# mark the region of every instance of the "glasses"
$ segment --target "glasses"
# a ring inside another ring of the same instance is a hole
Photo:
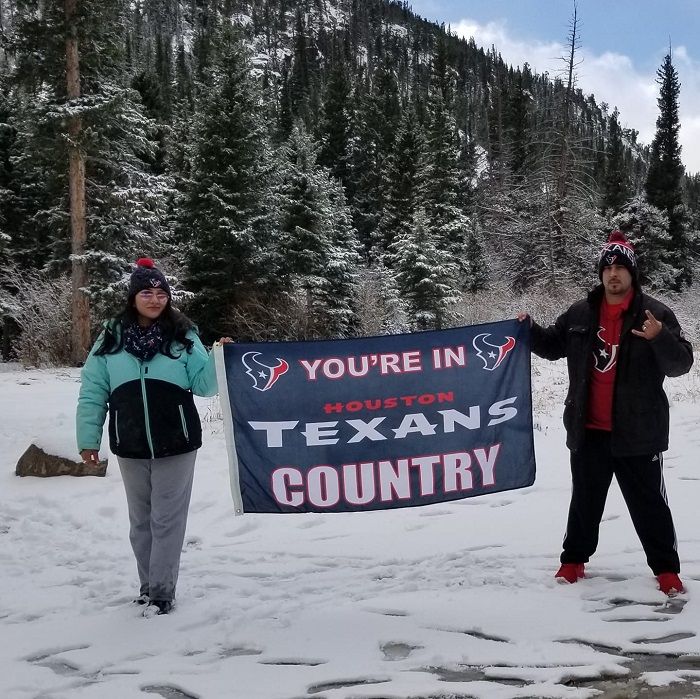
[[[166,292],[160,291],[142,290],[137,294],[139,298],[145,301],[152,301],[154,300],[159,303],[165,303],[169,300],[169,296]]]

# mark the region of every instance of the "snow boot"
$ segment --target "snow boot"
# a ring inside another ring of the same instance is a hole
[[[672,572],[665,572],[656,576],[659,586],[659,588],[662,592],[670,597],[676,594],[685,592],[684,587],[678,575]]]
[[[563,563],[555,575],[555,578],[560,582],[575,583],[580,578],[585,577],[584,568],[584,563]]]

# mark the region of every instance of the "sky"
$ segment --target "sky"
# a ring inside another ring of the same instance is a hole
[[[641,142],[652,143],[658,114],[656,73],[671,44],[674,63],[681,83],[680,104],[682,159],[689,173],[700,173],[700,0],[577,0],[582,62],[578,69],[578,85],[586,94],[593,93],[598,104],[605,102],[620,109],[622,126],[637,129]],[[473,36],[477,44],[489,48],[493,43],[507,63],[521,66],[526,60],[535,71],[555,74],[560,70],[574,5],[567,0],[413,0],[411,4],[414,12],[428,19],[450,25],[453,32],[466,38]]]
[[[700,696],[700,531],[697,525],[700,369],[666,382],[671,404],[671,449],[663,456],[667,490],[676,525],[686,593],[669,599],[657,589],[616,484],[612,486],[602,523],[599,549],[586,568],[586,577],[571,586],[554,581],[571,487],[561,414],[567,384],[565,363],[533,359],[533,397],[537,478],[531,487],[426,506],[371,512],[234,516],[222,422],[216,399],[196,399],[203,422],[203,446],[198,455],[175,608],[170,615],[146,618],[132,601],[137,591],[136,569],[128,540],[128,516],[120,470],[104,444],[101,454],[109,458],[106,477],[21,478],[14,475],[16,460],[33,440],[50,452],[75,457],[74,412],[79,386],[77,369],[23,371],[18,365],[0,364],[0,695],[4,699],[250,699],[361,699],[434,697],[592,699],[600,689],[608,696],[646,696],[650,687],[662,687],[666,698]]]

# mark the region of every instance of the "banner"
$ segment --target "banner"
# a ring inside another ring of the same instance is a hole
[[[534,483],[535,471],[531,404],[529,323],[514,320],[438,331],[334,341],[241,344],[231,343],[215,348],[218,377],[236,513],[349,512],[424,505],[525,487]]]

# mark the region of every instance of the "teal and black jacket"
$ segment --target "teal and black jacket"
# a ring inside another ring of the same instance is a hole
[[[96,355],[94,351],[102,345],[102,334],[98,339],[92,349],[82,370],[76,422],[78,450],[99,449],[106,414],[109,410],[109,439],[111,452],[125,458],[159,458],[186,453],[201,447],[201,425],[192,395],[211,396],[218,392],[213,354],[209,354],[194,331],[190,330],[186,336],[194,342],[190,352],[174,341],[171,351],[176,360],[161,353],[144,363],[123,349],[114,354]]]

